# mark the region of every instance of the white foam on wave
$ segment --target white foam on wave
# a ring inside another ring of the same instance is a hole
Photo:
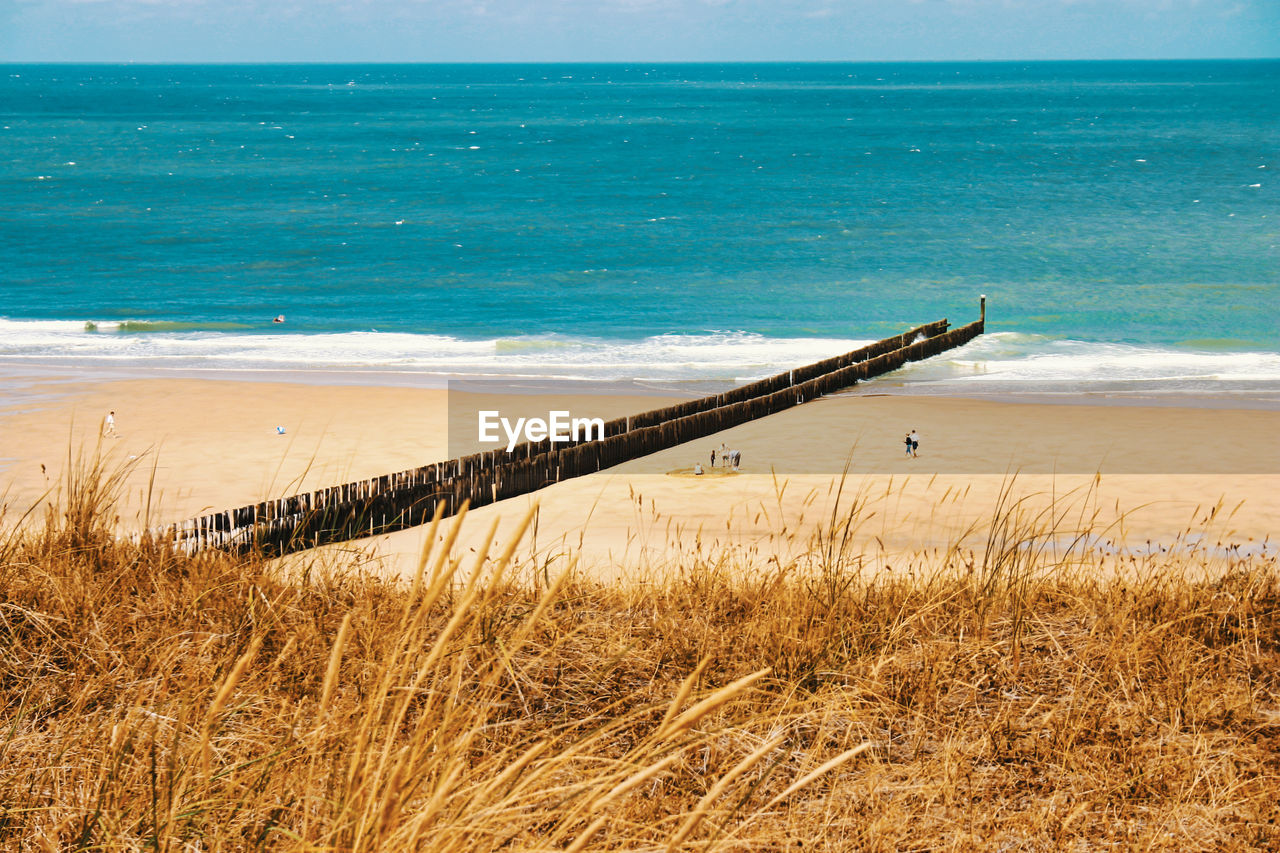
[[[979,390],[988,385],[1020,383],[1035,387],[1156,385],[1170,389],[1202,390],[1216,383],[1256,384],[1280,384],[1280,353],[1265,351],[1217,351],[1056,339],[1016,333],[992,333],[948,354],[910,365],[893,376],[903,382]]]
[[[634,340],[548,335],[471,340],[444,335],[389,332],[295,333],[280,334],[170,329],[174,325],[103,321],[88,330],[85,321],[0,320],[0,360],[93,367],[309,371],[375,370],[434,375],[657,380],[750,380],[849,351],[870,341],[833,338],[779,338],[734,331],[658,335]],[[911,390],[986,393],[996,390],[1106,390],[1147,386],[1170,391],[1261,387],[1280,392],[1280,353],[1263,351],[1218,351],[1054,339],[1036,335],[1001,332],[984,335],[962,348],[905,367],[876,381]],[[156,326],[160,329],[120,334]]]
[[[0,319],[0,359],[129,367],[159,367],[180,369],[387,370],[461,376],[520,376],[603,379],[752,379],[862,346],[867,341],[823,338],[783,339],[742,332],[709,331],[701,334],[667,334],[632,340],[543,335],[471,340],[442,335],[377,332],[266,334],[199,331],[149,331],[144,334],[117,334],[128,321],[95,323],[90,331],[84,321],[33,321]]]

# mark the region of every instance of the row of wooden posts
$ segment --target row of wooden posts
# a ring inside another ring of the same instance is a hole
[[[509,453],[504,449],[482,452],[395,473],[215,513],[173,525],[161,531],[188,553],[210,548],[238,551],[260,550],[273,555],[404,529],[428,522],[442,505],[444,516],[455,514],[466,502],[473,508],[525,494],[558,482],[597,471],[764,417],[969,342],[984,331],[984,318],[951,331],[946,319],[915,328],[847,353],[713,395],[606,422],[603,439],[577,442],[524,442]]]

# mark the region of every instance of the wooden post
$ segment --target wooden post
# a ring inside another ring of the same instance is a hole
[[[980,315],[979,322],[985,324],[985,311],[986,295],[981,293],[980,298]]]

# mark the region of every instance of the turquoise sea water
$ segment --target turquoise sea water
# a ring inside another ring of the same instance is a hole
[[[746,379],[942,316],[967,323],[987,293],[992,335],[913,374],[927,381],[1146,382],[1172,388],[1280,386],[1280,61],[1119,63],[337,66],[0,66],[0,360],[36,364],[277,369],[362,368],[420,373]]]

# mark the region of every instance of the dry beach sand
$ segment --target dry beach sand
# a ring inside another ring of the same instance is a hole
[[[598,574],[668,569],[693,556],[732,553],[760,562],[787,559],[837,516],[859,506],[851,535],[871,563],[963,541],[979,549],[1002,490],[1025,498],[1029,513],[1055,500],[1107,539],[1136,548],[1172,546],[1187,529],[1206,532],[1209,543],[1261,549],[1280,514],[1280,412],[1224,400],[1196,400],[1192,406],[1121,399],[1072,404],[869,394],[866,386],[678,447],[473,512],[459,550],[474,549],[497,520],[497,547],[531,504],[539,504],[536,533],[521,546],[524,559],[549,564],[575,552],[584,567]],[[210,373],[211,378],[144,378],[89,382],[72,375],[12,379],[0,407],[0,475],[9,522],[52,493],[72,448],[92,452],[105,412],[115,410],[119,437],[101,440],[109,465],[132,465],[119,514],[125,530],[420,465],[449,457],[447,392],[441,389],[256,381]],[[411,571],[423,544],[424,528],[327,549],[332,556],[357,552],[387,572]],[[670,398],[622,394],[558,399],[556,404],[607,418],[665,405]],[[741,472],[696,478],[686,472],[723,443],[742,452]],[[472,399],[469,404],[525,413],[547,409],[546,400],[518,395]],[[901,438],[911,428],[921,435],[920,458],[906,458]]]

